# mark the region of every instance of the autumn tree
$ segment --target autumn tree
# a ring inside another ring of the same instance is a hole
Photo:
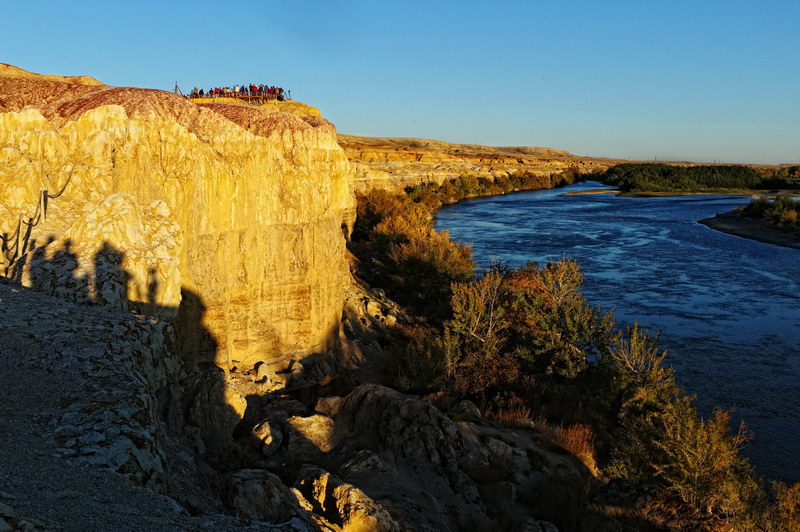
[[[582,294],[583,273],[575,260],[562,259],[539,269],[535,263],[529,263],[520,269],[510,271],[507,275],[507,289],[509,301],[509,312],[513,326],[512,336],[530,370],[536,373],[554,374],[566,377],[575,377],[589,366],[588,358],[593,355],[599,355],[605,350],[614,323],[610,314],[602,314],[600,310],[588,304]]]

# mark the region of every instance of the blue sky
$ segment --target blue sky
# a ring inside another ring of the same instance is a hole
[[[777,163],[800,162],[800,1],[593,1],[490,2],[486,1],[318,1],[116,2],[104,1],[34,2],[1,0],[0,5],[0,60],[39,73],[91,75],[108,84],[171,89],[177,79],[182,88],[251,82],[275,84],[291,90],[294,98],[318,107],[344,133],[379,136],[412,136],[468,143],[547,146],[583,155],[646,159]]]

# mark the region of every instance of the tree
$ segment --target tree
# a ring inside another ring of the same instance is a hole
[[[514,342],[524,352],[523,356],[534,373],[555,374],[570,378],[575,377],[589,366],[588,356],[601,354],[606,348],[613,323],[612,314],[603,314],[586,302],[580,290],[583,282],[583,274],[575,260],[561,259],[540,270],[534,262],[507,274],[507,287]]]
[[[662,453],[655,465],[656,476],[662,479],[669,489],[677,493],[683,500],[708,513],[717,508],[727,513],[734,513],[741,508],[742,502],[737,492],[741,481],[741,469],[747,468],[747,464],[739,455],[739,450],[751,437],[743,422],[735,434],[729,435],[730,413],[717,409],[708,421],[701,418],[688,397],[681,397],[672,403],[658,419],[658,427],[662,435],[655,443]]]
[[[488,389],[503,382],[510,382],[516,379],[518,372],[518,366],[514,357],[506,351],[506,338],[509,325],[503,303],[501,287],[503,280],[497,271],[488,271],[479,279],[471,282],[454,284],[451,304],[453,317],[445,325],[445,345],[449,380],[456,391],[468,394],[482,394]]]
[[[632,327],[627,327],[623,333],[617,335],[611,340],[610,347],[602,362],[610,369],[612,393],[616,396],[614,402],[621,415],[626,415],[626,411],[634,407],[640,411],[648,405],[664,404],[676,390],[674,379],[674,369],[662,366],[668,352],[659,350],[658,345],[659,335],[651,336],[648,330],[641,330],[637,321]]]

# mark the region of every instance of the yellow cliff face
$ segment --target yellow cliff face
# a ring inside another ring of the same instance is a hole
[[[338,144],[334,127],[324,119],[247,106],[218,104],[199,106],[168,92],[90,84],[84,78],[38,79],[35,75],[15,76],[9,68],[0,72],[0,231],[7,239],[0,269],[20,283],[81,300],[91,300],[177,320],[186,353],[201,360],[248,368],[260,361],[274,362],[329,350],[337,336],[347,275],[344,235],[354,215],[350,164]],[[18,225],[43,210],[41,189],[54,196],[66,183],[63,195],[48,200],[46,215],[30,230],[23,223],[15,244],[13,237]]]
[[[369,137],[338,134],[338,140],[354,167],[354,186],[357,192],[377,188],[395,191],[428,182],[440,184],[446,180],[466,176],[492,179],[499,176],[509,176],[519,172],[541,176],[557,175],[570,168],[582,174],[603,171],[620,161],[575,156],[567,152],[548,148],[526,147],[500,147],[477,145],[455,144],[426,139]]]

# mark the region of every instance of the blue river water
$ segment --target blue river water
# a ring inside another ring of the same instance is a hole
[[[705,416],[716,407],[734,410],[734,423],[743,419],[756,436],[743,451],[764,477],[800,481],[800,250],[780,247],[724,234],[696,222],[748,202],[747,197],[701,196],[650,198],[624,198],[609,194],[564,196],[565,192],[605,188],[601,183],[585,182],[563,188],[478,199],[442,208],[437,215],[436,229],[448,230],[455,240],[470,244],[481,267],[498,260],[515,267],[530,260],[542,264],[565,256],[577,260],[585,272],[584,292],[591,303],[613,311],[619,325],[636,321],[653,331],[662,330],[660,345],[668,351],[667,361],[676,369],[678,382],[686,392],[697,395],[697,405]]]

